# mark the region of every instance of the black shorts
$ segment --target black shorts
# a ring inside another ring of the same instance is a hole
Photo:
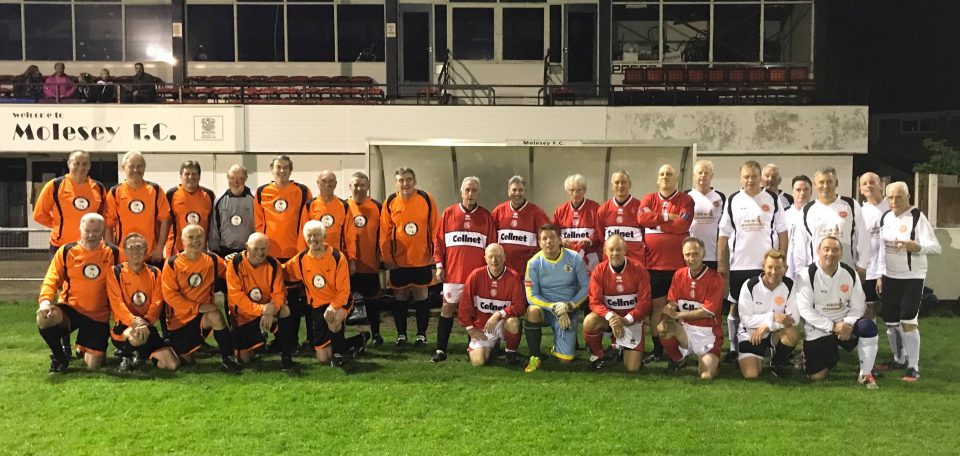
[[[895,279],[884,276],[882,280],[883,290],[881,311],[883,320],[888,323],[904,322],[915,325],[918,317],[924,283],[924,279]]]
[[[171,330],[168,335],[170,345],[178,355],[187,355],[192,353],[199,349],[203,342],[204,338],[202,327],[202,313],[183,326],[175,330]]]
[[[840,341],[834,333],[817,339],[805,341],[803,345],[804,363],[804,371],[807,376],[812,375],[817,373],[826,369],[833,369],[839,361],[839,356],[838,347],[842,347],[848,352],[854,350],[858,344],[859,338],[855,336],[851,336],[847,341]]]
[[[76,344],[80,347],[82,351],[100,355],[104,355],[107,349],[109,336],[109,324],[105,322],[98,322],[82,314],[77,310],[66,304],[56,304],[68,321],[69,331],[77,330]]]
[[[774,347],[770,333],[757,345],[752,344],[749,339],[745,340],[740,340],[737,345],[739,355],[755,355],[762,359],[766,356],[768,349]]]
[[[649,270],[651,293],[651,298],[654,299],[667,296],[675,271],[663,270]]]
[[[238,353],[255,350],[265,345],[266,341],[264,335],[260,327],[260,317],[244,324],[233,327],[234,347]],[[271,328],[271,332],[276,332],[277,325],[276,320]]]
[[[868,303],[873,302],[878,302],[881,300],[876,291],[876,285],[877,279],[871,280],[862,280],[862,286],[866,299],[864,300]]]
[[[144,358],[149,358],[156,352],[169,346],[161,337],[156,327],[152,325],[148,327],[150,333],[146,342],[142,345],[133,348]],[[119,342],[123,341],[123,333],[127,328],[127,326],[121,323],[114,324],[112,331],[112,337]]]
[[[359,273],[359,272],[350,277],[350,290],[359,294],[366,298],[371,298],[376,296],[380,293],[381,287],[379,273]]]
[[[401,267],[397,269],[389,271],[389,275],[388,286],[392,288],[399,289],[411,287],[423,288],[429,286],[433,280],[433,268],[430,266],[425,266],[421,267]]]
[[[314,338],[312,342],[316,350],[327,347],[332,341],[333,337],[335,334],[328,326],[326,321],[323,316],[329,305],[324,305],[320,307],[311,309]],[[341,327],[340,332],[343,333],[346,322],[344,320],[344,323]]]
[[[744,283],[748,281],[751,278],[759,276],[764,271],[757,269],[759,270],[731,270],[729,274],[729,295],[732,303],[736,304],[739,298],[739,294]]]
[[[703,261],[703,264],[707,265],[710,268],[716,271],[718,266],[718,262],[716,261]]]

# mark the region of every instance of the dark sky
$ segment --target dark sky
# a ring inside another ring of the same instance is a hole
[[[824,0],[816,2],[816,25],[817,78],[830,84],[835,83],[855,91],[867,89],[872,112],[909,112],[960,108],[960,1],[905,0],[901,1]]]

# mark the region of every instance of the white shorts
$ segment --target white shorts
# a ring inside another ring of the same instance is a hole
[[[624,333],[622,337],[616,339],[616,343],[621,347],[625,349],[634,349],[640,345],[642,351],[644,340],[644,334],[643,332],[644,326],[642,321],[638,321],[624,327]]]
[[[442,298],[444,302],[454,304],[459,304],[462,294],[464,288],[464,284],[450,283],[443,283],[442,288]]]
[[[713,328],[690,325],[685,323],[681,323],[687,338],[688,347],[679,347],[683,356],[687,356],[691,352],[698,356],[702,356],[710,352],[718,353],[719,347],[716,346],[722,343],[722,339],[713,334]]]
[[[471,338],[467,350],[469,352],[476,349],[486,348],[487,349],[494,348],[499,345],[499,342],[503,335],[504,320],[500,320],[497,324],[492,334],[484,331],[484,335],[488,338],[485,340],[479,340]]]

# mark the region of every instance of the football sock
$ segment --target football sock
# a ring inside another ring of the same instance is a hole
[[[231,330],[224,328],[226,329],[216,330],[213,331],[214,338],[217,342],[219,351],[222,357],[234,356],[234,351]]]
[[[666,354],[673,362],[677,362],[681,360],[683,356],[679,348],[679,344],[676,338],[672,337],[660,339],[660,343],[662,343],[662,349]]]
[[[904,344],[904,333],[902,325],[898,325],[896,329],[898,340],[898,348],[897,353],[901,363],[906,362],[906,352]]]
[[[887,338],[894,362],[899,363],[905,362],[901,353],[902,342],[901,335],[901,327],[899,323],[894,324],[886,324],[886,332]]]
[[[525,322],[524,325],[525,335],[527,340],[528,348],[531,356],[543,357],[540,347],[542,335],[542,329],[539,323],[531,323]]]
[[[871,374],[873,369],[878,348],[878,338],[875,334],[873,337],[860,337],[857,346],[858,355],[860,362],[860,374],[862,375]]]
[[[380,331],[380,308],[379,303],[376,299],[370,298],[365,298],[369,326],[372,335],[379,335]]]
[[[440,351],[446,352],[448,348],[448,343],[453,325],[453,317],[448,317],[440,316],[438,323],[438,332],[436,349]]]
[[[415,301],[414,303],[417,331],[417,335],[426,335],[429,326],[430,312],[429,301],[425,299],[421,301]]]
[[[653,348],[652,353],[662,356],[665,348],[660,338],[656,336],[652,336]]]
[[[407,329],[407,317],[409,306],[407,300],[397,301],[395,299],[392,309],[398,336],[402,335],[406,337]]]
[[[296,345],[296,328],[293,326],[299,324],[299,320],[295,318],[292,315],[285,318],[278,319],[278,332],[275,339],[275,342],[280,344],[281,356],[284,357],[290,357]]]
[[[733,313],[729,313],[727,317],[727,322],[728,338],[730,342],[729,351],[736,352],[738,351],[737,333],[739,325],[739,320]]]
[[[521,334],[519,331],[516,333],[512,333],[505,329],[504,330],[504,337],[506,344],[506,350],[515,352],[518,348],[520,343],[521,338]]]
[[[920,335],[919,328],[912,331],[903,331],[903,343],[906,353],[906,361],[909,367],[919,371],[920,343]]]
[[[331,341],[331,345],[332,349],[334,355],[342,355],[347,347],[347,344],[344,333],[344,326],[339,331],[332,333]]]
[[[776,345],[775,351],[771,361],[773,365],[780,366],[789,365],[789,358],[790,354],[794,351],[794,347],[786,345],[779,341],[778,341]]]
[[[591,354],[597,357],[602,357],[603,355],[602,343],[603,335],[601,332],[584,332],[584,338],[587,346]]]
[[[68,355],[63,351],[62,338],[63,336],[69,337],[69,333],[64,327],[57,326],[47,328],[39,329],[39,333],[50,348],[54,357],[62,362],[68,362],[69,360]]]
[[[351,349],[349,348],[357,349],[364,345],[364,338],[362,334],[357,334],[350,337],[345,340],[345,349]]]

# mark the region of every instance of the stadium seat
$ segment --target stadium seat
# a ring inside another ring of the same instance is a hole
[[[670,85],[675,87],[684,85],[686,81],[686,70],[682,67],[664,67],[665,78],[665,82]]]
[[[783,67],[774,67],[768,69],[768,83],[781,84],[787,82],[787,69]]]
[[[738,68],[730,68],[726,70],[726,83],[737,86],[742,85],[747,82],[747,73],[746,69],[742,68]]]
[[[647,85],[661,85],[664,80],[664,69],[657,67],[647,67],[644,72],[644,83]]]
[[[644,73],[644,68],[640,67],[633,68],[628,68],[624,70],[624,77],[623,86],[637,86],[642,85],[643,81]]]
[[[763,84],[767,82],[767,69],[763,67],[752,67],[747,69],[747,81],[753,84]]]

